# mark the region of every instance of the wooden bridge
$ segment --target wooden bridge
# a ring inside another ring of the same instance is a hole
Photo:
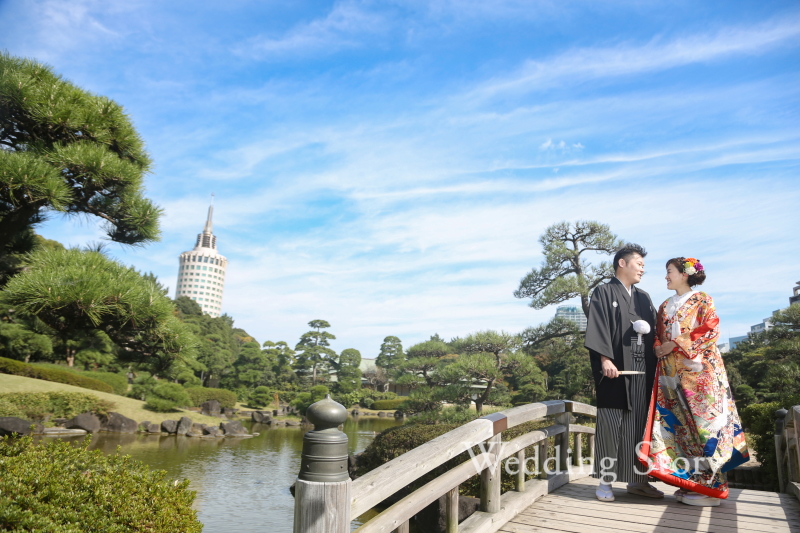
[[[316,430],[305,435],[303,463],[295,488],[294,533],[409,533],[412,518],[430,504],[445,495],[447,533],[478,533],[635,532],[680,533],[686,531],[800,532],[800,454],[797,449],[800,435],[800,405],[778,415],[775,440],[781,474],[781,493],[731,489],[729,498],[716,507],[696,507],[679,503],[672,494],[675,489],[662,483],[654,484],[667,495],[658,500],[627,494],[623,483],[615,484],[615,502],[600,502],[593,496],[598,481],[590,477],[591,467],[581,454],[583,436],[588,439],[589,463],[593,460],[594,428],[573,423],[574,416],[596,417],[596,407],[569,401],[550,401],[520,406],[474,420],[400,456],[352,482],[347,474],[346,437],[336,427],[347,417],[343,407],[326,398],[316,412],[310,407],[308,415]],[[480,509],[459,523],[458,510],[458,486],[475,476],[480,476]],[[455,457],[472,448],[471,460],[457,465],[398,500],[392,496]],[[512,440],[501,443],[500,432],[527,422],[544,419],[553,421],[552,425],[522,434]],[[514,489],[501,493],[501,468],[514,470]],[[376,507],[383,510],[355,529],[350,520]],[[533,479],[526,471],[521,465],[535,465]]]

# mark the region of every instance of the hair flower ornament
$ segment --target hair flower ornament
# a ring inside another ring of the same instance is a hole
[[[705,269],[698,259],[694,258],[686,258],[684,265],[684,273],[691,276]]]

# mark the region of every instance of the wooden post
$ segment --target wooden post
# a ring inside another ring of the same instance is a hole
[[[592,464],[594,464],[595,456],[595,435],[593,434],[589,434],[588,437],[588,447],[589,457],[591,461]]]
[[[311,405],[306,412],[306,416],[314,425],[314,430],[306,432],[303,438],[303,450],[301,458],[301,469],[295,484],[295,499],[293,533],[350,533],[351,516],[351,482],[347,469],[348,457],[347,453],[348,439],[337,427],[347,419],[346,409],[326,395],[325,399]]]
[[[539,443],[537,453],[537,463],[538,477],[541,479],[546,479],[547,475],[545,471],[545,466],[547,458],[547,454],[549,439],[545,438]]]
[[[401,524],[395,531],[397,532],[395,533],[408,533],[410,532],[410,528],[409,521],[407,520]]]
[[[800,483],[800,405],[792,407],[789,413],[790,422],[787,426],[791,426],[790,433],[791,439],[793,443],[793,450],[789,450],[790,456],[790,469],[787,481],[794,484]],[[800,499],[800,494],[796,491],[792,492]]]
[[[784,493],[786,486],[786,472],[784,472],[784,464],[785,457],[783,449],[784,441],[783,431],[784,433],[785,418],[788,412],[786,409],[780,409],[776,411],[774,439],[776,454],[779,488],[779,492]]]
[[[565,426],[566,430],[556,437],[558,464],[558,471],[560,472],[569,470],[569,465],[568,461],[570,448],[570,438],[569,426],[571,419],[571,414],[567,412],[556,414],[555,419],[556,424]]]
[[[480,510],[484,512],[494,513],[500,511],[501,483],[501,471],[502,465],[499,457],[501,442],[501,436],[499,433],[486,440],[488,451],[486,452],[494,455],[493,464],[484,469],[481,473],[480,494]]]
[[[295,485],[294,533],[350,533],[350,512],[351,495],[350,497],[351,480],[339,482],[314,482],[298,479]]]
[[[578,432],[573,434],[573,465],[582,467],[583,462],[582,449],[582,434]]]
[[[518,492],[525,492],[525,462],[526,458],[524,449],[517,452],[516,456],[518,464],[518,468],[515,481],[515,490]]]
[[[459,491],[458,486],[446,493],[446,533],[458,533],[459,507]]]

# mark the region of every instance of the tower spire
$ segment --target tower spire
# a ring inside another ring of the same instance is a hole
[[[216,249],[216,238],[213,234],[213,205],[214,195],[212,192],[212,202],[208,210],[207,219],[202,233],[198,234],[197,241],[195,248],[207,248]]]
[[[213,208],[213,204],[209,206],[209,207],[207,219],[203,232],[206,233],[212,233],[213,225],[212,227]]]

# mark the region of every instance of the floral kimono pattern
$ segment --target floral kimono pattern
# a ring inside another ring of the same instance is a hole
[[[650,469],[650,475],[672,485],[716,498],[727,498],[728,490],[725,472],[748,461],[749,455],[739,416],[734,402],[721,355],[717,347],[719,332],[719,321],[712,298],[703,292],[695,292],[672,314],[667,310],[670,299],[660,306],[658,314],[656,346],[672,341],[678,345],[673,352],[659,360],[648,421],[639,458]]]

